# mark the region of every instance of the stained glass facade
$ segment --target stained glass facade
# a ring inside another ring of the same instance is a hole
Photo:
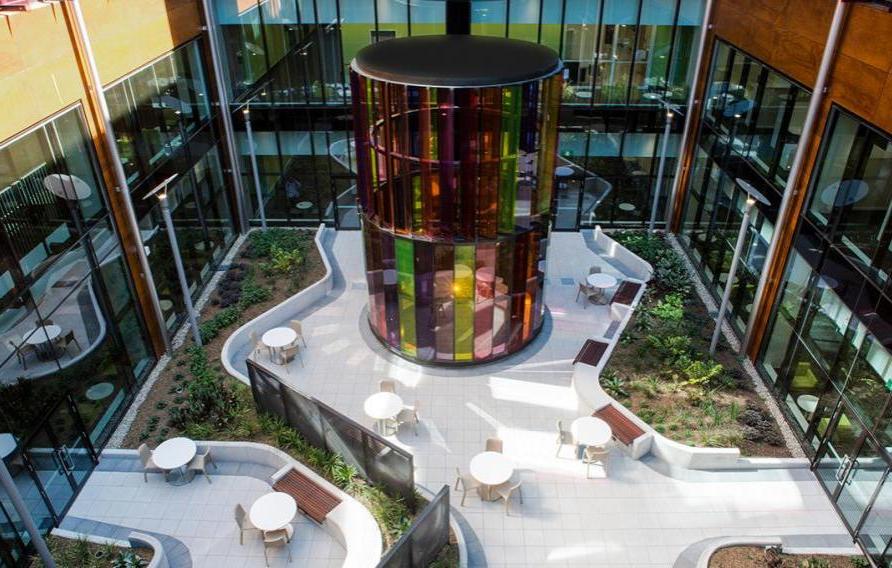
[[[543,284],[556,154],[558,109],[563,88],[560,72],[519,84],[467,88],[431,87],[394,83],[365,76],[354,69],[350,72],[354,102],[358,189],[364,237],[371,327],[384,344],[405,357],[422,362],[463,363],[488,361],[516,352],[534,338],[541,327],[544,313]]]

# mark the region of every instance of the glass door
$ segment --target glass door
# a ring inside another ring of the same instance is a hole
[[[25,466],[36,484],[35,488],[50,508],[57,524],[80,488],[85,482],[98,461],[93,447],[84,430],[83,423],[72,400],[69,395],[53,408],[41,424],[24,445],[23,458]]]
[[[848,526],[853,531],[858,527],[889,467],[885,453],[867,432],[846,404],[841,402],[832,418],[831,423],[817,453],[814,464],[816,476],[834,501],[839,512]]]
[[[558,230],[578,230],[579,213],[583,182],[582,180],[574,177],[574,168],[564,165],[558,167],[554,182],[555,190],[554,213],[554,222],[553,229]]]

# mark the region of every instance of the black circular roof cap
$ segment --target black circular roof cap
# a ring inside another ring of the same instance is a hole
[[[525,82],[551,75],[560,69],[562,64],[557,53],[545,46],[521,40],[471,35],[436,35],[432,36],[418,36],[386,40],[367,46],[358,52],[353,62],[354,69],[363,75],[390,82],[413,85],[443,87],[475,87],[501,85]]]

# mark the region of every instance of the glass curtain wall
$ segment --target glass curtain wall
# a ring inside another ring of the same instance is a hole
[[[0,146],[0,340],[0,453],[40,527],[47,530],[59,520],[95,463],[96,451],[102,447],[155,360],[137,305],[128,271],[105,201],[105,190],[79,107],[74,107]],[[18,558],[28,538],[7,497],[0,494],[0,520],[7,528],[0,539],[0,559]]]
[[[234,240],[235,228],[221,158],[222,149],[213,119],[200,46],[196,39],[106,88],[116,140],[131,190],[131,196],[167,326],[172,331],[185,316],[185,309],[160,209],[155,199],[145,200],[144,196],[170,175],[177,175],[168,194],[180,252],[192,295],[197,297]]]
[[[680,240],[716,299],[721,295],[725,285],[743,213],[745,194],[734,181],[739,178],[748,181],[769,199],[770,205],[759,204],[753,210],[731,299],[731,322],[738,332],[743,332],[751,312],[755,289],[774,230],[778,210],[810,97],[810,93],[790,80],[724,42],[717,41],[715,49],[691,175],[683,212]]]
[[[889,545],[892,526],[881,512],[886,509],[889,491],[884,485],[890,461],[892,382],[892,292],[886,275],[892,229],[887,222],[892,214],[892,136],[879,131],[840,109],[834,109],[830,118],[790,259],[785,270],[783,285],[758,360],[758,368],[774,385],[776,394],[809,447],[813,449],[815,472],[860,543],[879,565],[886,566],[892,561]]]
[[[345,71],[359,48],[388,38],[445,33],[445,3],[438,0],[284,0],[277,2],[222,0],[214,4],[233,96],[233,119],[239,132],[244,184],[254,220],[259,219],[253,169],[241,109],[250,100],[257,173],[267,220],[279,223],[332,223],[341,228],[358,228],[350,103],[352,96]],[[684,105],[687,97],[703,10],[702,0],[476,0],[472,3],[472,33],[516,38],[546,44],[562,55],[567,68],[562,103],[560,150],[565,173],[556,189],[557,209],[556,229],[575,230],[597,224],[625,227],[643,227],[649,221],[665,123],[657,96]],[[664,221],[665,205],[673,175],[683,116],[673,121],[658,221]],[[282,49],[269,50],[271,30],[298,38]],[[266,5],[280,4],[274,15]]]

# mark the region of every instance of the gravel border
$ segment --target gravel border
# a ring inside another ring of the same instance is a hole
[[[788,450],[794,458],[803,458],[807,457],[798,440],[778,405],[778,401],[771,393],[749,358],[744,356],[742,365],[751,380],[755,390],[776,422],[778,426]],[[665,233],[666,239],[681,258],[690,276],[696,291],[701,300],[710,312],[714,313],[718,311],[718,306],[711,294],[702,282],[699,274],[674,234]],[[741,346],[740,340],[728,322],[726,317],[722,327],[722,334],[734,351],[739,353]]]
[[[172,359],[171,354],[181,347],[190,332],[188,318],[175,333],[171,342],[171,349],[159,358],[156,364],[134,398],[125,414],[109,439],[105,447],[115,449],[121,448],[125,437],[129,432],[141,407],[153,387]],[[194,305],[196,311],[199,315],[210,299],[212,293],[247,238],[248,232],[238,236],[223,259],[218,266],[204,290]]]

